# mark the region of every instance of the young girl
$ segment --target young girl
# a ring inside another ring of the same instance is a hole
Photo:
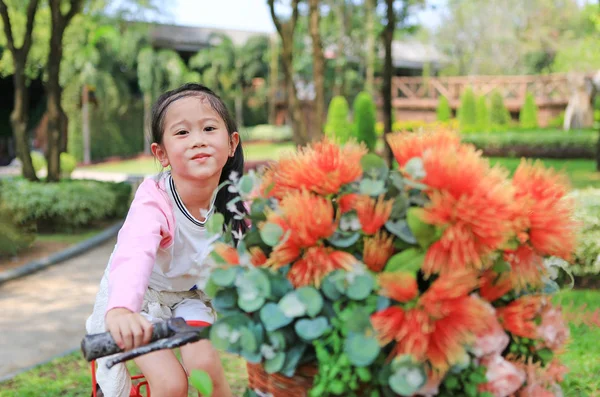
[[[87,320],[87,333],[109,331],[119,346],[125,351],[149,342],[153,322],[181,316],[186,320],[214,321],[214,312],[209,301],[202,291],[210,272],[208,257],[212,241],[207,238],[204,224],[215,210],[223,214],[227,222],[232,221],[234,230],[246,231],[246,224],[235,219],[225,206],[235,195],[224,188],[213,195],[220,182],[228,179],[232,172],[242,175],[244,161],[241,143],[237,127],[222,100],[207,88],[197,84],[188,84],[162,95],[152,109],[152,152],[164,168],[170,166],[170,171],[144,181],[138,189],[124,224],[119,233],[117,243],[102,281],[92,316]],[[147,379],[153,397],[187,397],[188,385],[187,375],[194,369],[204,370],[211,376],[214,386],[213,396],[232,396],[219,357],[209,341],[204,340],[181,347],[182,365],[171,350],[162,350],[134,359]],[[103,359],[98,362],[97,380],[106,397],[125,397],[129,395],[130,379],[124,365],[118,365],[107,371]],[[239,201],[237,206],[240,213],[247,210]]]

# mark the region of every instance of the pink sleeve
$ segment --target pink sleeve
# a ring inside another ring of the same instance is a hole
[[[156,255],[160,246],[171,240],[167,210],[157,194],[153,195],[149,193],[148,185],[142,184],[138,190],[132,203],[124,224],[119,233],[116,248],[111,261],[108,282],[108,303],[106,311],[119,307],[126,308],[134,312],[138,312],[142,309],[143,300],[155,262]],[[157,183],[149,180],[145,183]]]

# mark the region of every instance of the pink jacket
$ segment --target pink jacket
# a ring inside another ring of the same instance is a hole
[[[106,311],[119,307],[126,308],[134,312],[141,311],[143,300],[155,262],[156,255],[159,248],[167,248],[172,244],[175,227],[175,220],[172,205],[164,186],[164,177],[158,182],[153,178],[147,178],[138,188],[123,226],[119,232],[116,248],[112,255],[109,276],[108,303]]]

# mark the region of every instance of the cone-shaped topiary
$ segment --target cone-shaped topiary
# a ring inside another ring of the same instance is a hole
[[[520,123],[522,128],[533,129],[538,127],[538,122],[537,117],[538,109],[533,94],[527,92],[524,104],[520,112]]]
[[[502,95],[498,90],[493,90],[491,97],[490,118],[492,125],[497,126],[504,126],[508,125],[511,119],[510,113],[507,109],[504,104],[504,99]]]
[[[463,93],[461,97],[461,103],[458,114],[459,122],[460,127],[461,131],[466,132],[473,131],[476,127],[477,120],[476,117],[476,101],[475,96],[472,89],[469,86]]]
[[[347,142],[352,133],[352,129],[351,124],[348,120],[348,114],[349,110],[348,103],[343,96],[336,96],[331,100],[328,111],[325,132],[326,136],[337,142],[342,143]]]
[[[436,111],[437,117],[437,121],[445,122],[449,121],[452,117],[452,111],[450,107],[448,99],[444,96],[440,96],[438,101],[438,105]]]
[[[477,130],[479,132],[488,132],[490,128],[490,115],[487,98],[484,96],[480,96],[477,100],[476,108]]]
[[[375,129],[376,119],[376,109],[375,104],[370,94],[366,92],[360,92],[357,96],[353,104],[354,116],[354,132],[355,136],[359,142],[364,142],[371,151],[375,150],[377,137]]]

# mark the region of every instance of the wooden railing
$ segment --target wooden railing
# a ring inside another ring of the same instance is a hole
[[[551,74],[549,75],[495,76],[428,77],[394,77],[392,83],[392,95],[394,107],[420,109],[430,109],[436,107],[440,96],[445,96],[454,108],[459,106],[461,95],[467,87],[471,87],[476,95],[488,95],[497,88],[505,99],[505,104],[509,110],[517,110],[522,106],[527,92],[532,92],[539,107],[554,106],[567,106],[570,92],[566,74]]]

